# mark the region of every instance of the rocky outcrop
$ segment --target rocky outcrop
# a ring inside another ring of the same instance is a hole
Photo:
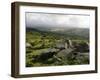
[[[72,48],[72,41],[70,39],[66,39],[68,40],[65,40],[65,49],[70,48]]]
[[[49,59],[55,59],[55,63],[57,60],[57,62],[62,63],[65,61],[69,61],[66,63],[71,64],[78,64],[85,63],[89,63],[89,44],[85,42],[78,43],[74,44],[73,43],[71,40],[67,40],[67,41],[64,42],[66,43],[57,43],[56,47],[54,48],[48,48],[47,51],[43,52],[40,53],[42,54],[34,56],[33,59],[33,60],[39,62],[37,61],[42,61],[40,62],[44,61],[43,62],[48,60]]]

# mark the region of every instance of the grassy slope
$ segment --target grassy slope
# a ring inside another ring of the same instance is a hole
[[[27,30],[26,35],[26,42],[31,44],[31,48],[26,48],[26,65],[27,67],[38,66],[43,66],[54,65],[58,65],[73,64],[79,64],[77,62],[70,60],[71,61],[65,60],[64,62],[62,61],[63,62],[58,62],[53,58],[47,59],[49,60],[42,62],[44,61],[40,62],[34,62],[33,60],[33,56],[38,55],[42,54],[40,53],[45,51],[49,48],[51,48],[55,47],[57,40],[60,40],[62,43],[65,39],[69,38],[73,41],[79,43],[86,41],[89,41],[87,39],[80,36],[76,36],[71,34],[70,35],[66,35],[57,33],[50,32],[52,33],[49,32],[36,30],[34,29],[31,30]]]

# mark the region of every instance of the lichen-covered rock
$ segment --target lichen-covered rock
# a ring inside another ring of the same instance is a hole
[[[32,46],[30,43],[26,43],[26,47],[28,48]]]

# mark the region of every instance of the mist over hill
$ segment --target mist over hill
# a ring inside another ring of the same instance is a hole
[[[84,38],[89,39],[89,28],[79,28],[75,27],[77,28],[73,27],[75,28],[71,27],[37,27],[31,28],[33,27],[28,27],[27,26],[26,31],[32,31],[43,32],[41,33],[46,32],[48,32],[56,34],[66,35],[73,36],[79,36]]]

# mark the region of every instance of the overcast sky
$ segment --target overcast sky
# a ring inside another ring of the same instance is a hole
[[[89,15],[80,15],[66,14],[67,15],[60,14],[56,14],[42,13],[26,13],[25,18],[26,16],[25,20],[26,18],[26,26],[29,27],[74,27],[85,28],[89,28],[90,18],[89,20]]]

